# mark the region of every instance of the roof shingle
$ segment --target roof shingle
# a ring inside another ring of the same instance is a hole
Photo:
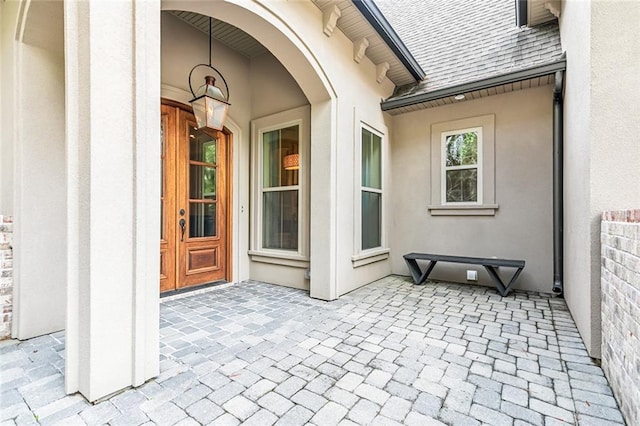
[[[391,99],[399,99],[533,67],[557,61],[562,55],[558,25],[556,20],[537,27],[518,28],[515,24],[514,0],[376,0],[376,4],[399,35],[427,75],[425,80],[416,84],[398,87]]]

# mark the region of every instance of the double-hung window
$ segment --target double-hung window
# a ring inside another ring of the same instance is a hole
[[[300,107],[257,119],[252,122],[252,142],[251,157],[253,174],[252,179],[252,202],[251,217],[252,223],[251,240],[249,253],[254,261],[303,267],[308,265],[309,240],[308,211],[309,160],[308,155],[310,143],[310,111],[309,107]]]
[[[431,216],[463,216],[494,215],[499,207],[495,202],[495,116],[492,114],[433,124],[431,128],[431,201],[428,207]]]
[[[355,129],[354,181],[354,253],[352,257],[352,267],[357,268],[388,259],[390,250],[386,247],[385,224],[385,177],[386,151],[385,128],[382,124],[378,127],[385,130],[379,131],[361,122],[355,121],[359,124]]]
[[[382,137],[378,134],[364,127],[362,128],[361,157],[361,250],[367,250],[382,247],[382,212],[383,208],[382,165]]]
[[[482,152],[482,127],[473,128],[451,131],[442,133],[442,154],[443,163],[442,172],[443,176],[442,181],[442,204],[482,203],[481,177],[482,155],[478,154]]]
[[[297,251],[299,244],[299,166],[300,154],[299,150],[300,132],[300,126],[296,124],[287,127],[271,130],[261,134],[262,154],[262,248],[293,251]]]

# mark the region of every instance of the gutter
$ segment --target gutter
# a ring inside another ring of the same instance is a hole
[[[372,0],[353,0],[353,4],[361,13],[364,17],[373,27],[380,36],[410,73],[417,82],[422,81],[426,76],[426,74],[392,27],[379,9]]]
[[[555,73],[555,77],[553,95],[553,264],[554,270],[552,291],[561,296],[564,290],[563,275],[563,163],[563,105],[564,71],[560,70]]]
[[[523,27],[528,25],[528,0],[515,0],[516,24],[517,27]]]
[[[381,110],[386,111],[416,105],[439,99],[445,98],[461,94],[485,89],[547,75],[566,70],[566,60],[564,55],[557,61],[552,63],[521,70],[492,77],[428,92],[389,100],[381,102]]]

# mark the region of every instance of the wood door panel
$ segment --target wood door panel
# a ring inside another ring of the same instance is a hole
[[[174,174],[170,171],[175,170],[176,123],[177,118],[176,109],[165,105],[161,105],[162,144],[161,153],[162,170],[161,189],[161,216],[160,267],[160,292],[175,290],[176,286],[176,205],[176,185]]]
[[[165,279],[168,277],[167,270],[167,250],[162,250],[161,248],[160,253],[160,280]]]
[[[190,249],[188,252],[188,265],[186,273],[188,274],[206,272],[219,269],[219,255],[217,247],[212,248],[196,249]]]

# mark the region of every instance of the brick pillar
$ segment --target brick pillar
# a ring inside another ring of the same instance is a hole
[[[606,212],[603,214],[601,231],[602,257],[602,366],[623,414],[628,424],[637,424],[633,421],[640,419],[640,210]]]
[[[13,229],[12,216],[0,216],[0,340],[11,337],[13,287],[13,254],[11,245],[12,241]]]

